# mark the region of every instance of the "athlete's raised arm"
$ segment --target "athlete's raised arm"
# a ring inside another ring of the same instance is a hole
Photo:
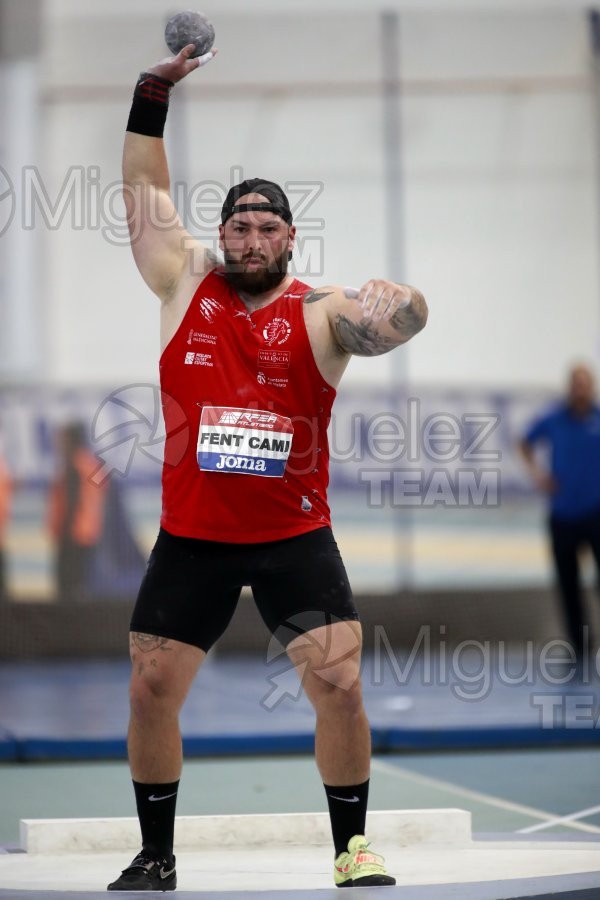
[[[331,286],[315,289],[306,294],[304,300],[306,304],[321,302],[326,312],[335,346],[345,353],[362,356],[374,356],[383,354],[408,341],[425,326],[428,314],[427,304],[421,292],[413,287],[373,278],[358,289]]]
[[[170,179],[163,138],[170,91],[174,84],[217,54],[214,50],[199,58],[189,58],[195,46],[191,44],[182,49],[177,56],[165,58],[142,74],[136,86],[125,140],[123,158],[123,189],[132,249],[135,261],[142,276],[153,292],[163,301],[169,301],[186,266],[193,265],[193,271],[200,275],[214,267],[216,259],[211,252],[187,232],[178,215],[170,195]]]

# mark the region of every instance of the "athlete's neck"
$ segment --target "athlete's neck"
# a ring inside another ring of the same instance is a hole
[[[254,295],[249,294],[241,290],[237,290],[238,295],[244,304],[248,312],[251,313],[263,307],[268,305],[279,297],[287,290],[294,280],[294,276],[288,275],[275,287],[269,291],[260,294]]]

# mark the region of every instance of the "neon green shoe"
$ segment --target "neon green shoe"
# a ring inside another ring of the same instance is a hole
[[[341,853],[334,862],[334,880],[337,887],[384,886],[396,885],[396,880],[387,874],[382,856],[368,851],[369,843],[363,835],[354,835],[348,843],[348,852]]]

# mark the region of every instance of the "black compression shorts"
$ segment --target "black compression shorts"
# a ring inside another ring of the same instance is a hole
[[[261,616],[269,629],[285,647],[295,637],[312,629],[342,620],[359,620],[345,568],[331,529],[326,527],[286,539],[258,544],[225,543],[173,536],[162,528],[152,551],[131,620],[131,631],[164,637],[187,643],[208,651],[226,629],[234,613],[242,587],[249,586]]]

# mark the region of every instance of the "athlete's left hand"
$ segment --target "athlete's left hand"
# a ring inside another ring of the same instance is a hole
[[[374,321],[389,320],[398,310],[406,308],[411,303],[411,289],[407,286],[401,285],[382,279],[372,279],[364,284],[359,290],[346,288],[345,293],[347,297],[357,299],[362,311],[363,318],[370,319]]]

